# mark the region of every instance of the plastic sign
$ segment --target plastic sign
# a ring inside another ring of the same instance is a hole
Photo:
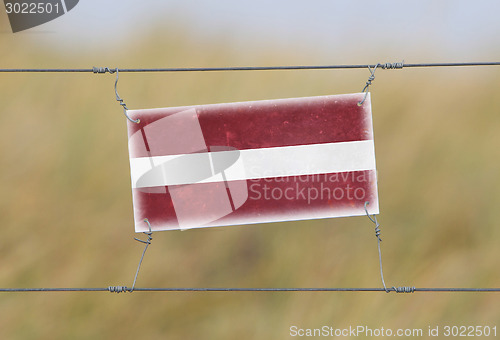
[[[369,201],[369,213],[378,214],[378,201],[371,107],[369,94],[363,105],[358,105],[365,94],[340,95],[154,109],[130,110],[127,114],[133,119],[140,119],[139,123],[128,122],[129,147],[135,226],[136,232],[147,231],[146,217],[155,230],[170,230],[362,215],[365,215],[364,202]]]

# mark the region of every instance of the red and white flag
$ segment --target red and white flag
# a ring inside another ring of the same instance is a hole
[[[368,200],[370,214],[379,214],[370,94],[362,105],[358,105],[365,94],[353,94],[181,107],[127,111],[131,119],[140,119],[139,123],[128,122],[129,147],[135,224],[136,232],[148,231],[144,218],[148,219],[154,230],[168,230],[350,216],[365,215],[364,204]]]

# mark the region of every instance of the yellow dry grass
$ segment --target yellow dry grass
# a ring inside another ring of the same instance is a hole
[[[125,118],[114,99],[113,76],[85,74],[1,74],[0,167],[0,287],[101,287],[111,285],[130,285],[143,245],[134,241]],[[385,275],[388,285],[427,287],[498,287],[500,283],[500,232],[497,214],[500,203],[499,156],[500,98],[497,94],[499,71],[494,68],[378,71],[372,92],[380,200]],[[499,294],[422,294],[403,295],[372,293],[135,293],[131,294],[87,293],[0,293],[0,338],[7,339],[288,339],[289,327],[356,326],[427,329],[428,325],[500,325]],[[144,287],[380,287],[374,226],[364,217],[350,218],[157,233],[146,255],[137,285]],[[369,74],[366,70],[348,71],[255,72],[167,74],[121,74],[119,92],[131,109],[358,92]],[[222,43],[198,45],[180,38],[180,31],[177,38],[159,42],[154,36],[141,46],[125,47],[105,57],[93,58],[91,52],[69,59],[36,45],[29,36],[13,41],[11,35],[1,34],[0,67],[183,66],[215,66],[235,64],[237,53]],[[264,55],[256,62],[262,65],[299,63],[308,57],[303,51],[299,56],[289,53]],[[193,53],[200,47],[203,57]]]

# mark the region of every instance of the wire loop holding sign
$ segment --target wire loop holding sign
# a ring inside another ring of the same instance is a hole
[[[151,225],[148,219],[147,218],[143,220],[148,224],[148,227],[149,231],[147,232],[142,232],[148,237],[146,241],[136,238],[134,238],[135,240],[145,244],[145,248],[144,249],[139,263],[137,269],[134,279],[133,284],[129,292],[133,292],[137,279],[141,265],[148,247],[151,243],[152,239],[152,234]]]
[[[139,272],[141,266],[146,252],[148,247],[151,243],[152,239],[152,234],[151,225],[148,219],[144,219],[144,220],[148,225],[149,232],[142,232],[149,237],[147,239],[146,241],[136,238],[134,238],[135,240],[145,244],[145,248],[144,249],[140,260],[137,268],[133,283],[131,289],[126,286],[110,286],[106,289],[110,292],[115,293],[129,292],[131,293],[134,291],[137,279]]]
[[[367,205],[369,205],[369,201],[366,201],[364,205],[365,212],[371,222],[375,223],[375,236],[377,237],[378,249],[379,259],[380,273],[383,286],[386,293],[393,291],[397,293],[414,293],[416,287],[396,287],[392,286],[389,290],[386,286],[383,273],[382,261],[381,248],[380,244],[382,240],[380,236],[381,233],[380,226],[375,215],[370,216],[367,209]]]
[[[119,95],[117,91],[117,85],[119,78],[119,73],[118,68],[115,69],[116,75],[115,85],[114,87],[115,89],[116,99],[123,108],[124,112],[124,114],[128,120],[134,123],[139,123],[140,121],[140,119],[133,120],[128,116],[127,111],[128,109],[124,101]]]
[[[388,294],[390,291],[386,286],[383,274],[382,260],[381,249],[380,243],[382,242],[380,235],[381,234],[380,225],[377,220],[376,215],[370,216],[367,209],[367,205],[369,204],[369,201],[366,201],[364,205],[365,212],[368,217],[375,225],[375,236],[377,237],[378,249],[379,257],[380,273],[382,282],[384,289]]]
[[[100,74],[109,73],[111,74],[116,73],[116,77],[115,84],[114,86],[116,99],[123,108],[124,112],[124,114],[128,120],[134,123],[139,123],[141,119],[134,120],[129,117],[127,113],[128,108],[127,107],[123,100],[119,95],[117,91],[117,86],[119,78],[119,68],[111,69],[107,67],[93,67],[92,70],[94,74],[98,73]]]
[[[372,82],[375,78],[375,72],[377,68],[380,64],[376,64],[373,69],[369,66],[368,67],[368,68],[371,73],[371,74],[366,83],[364,89],[363,87],[362,93],[365,93],[364,97],[362,101],[358,102],[358,106],[362,106],[365,101],[367,97],[368,93],[368,89]]]
[[[384,64],[379,63],[375,65],[374,64],[373,70],[369,64],[368,68],[371,74],[368,79],[361,93],[365,93],[364,97],[362,101],[358,102],[358,106],[362,106],[365,101],[367,97],[368,93],[369,86],[372,85],[372,82],[375,78],[375,72],[377,68],[388,69],[402,69],[404,66],[404,59],[402,62],[388,63],[382,63]]]

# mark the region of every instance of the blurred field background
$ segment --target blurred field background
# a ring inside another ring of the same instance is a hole
[[[143,246],[134,239],[125,118],[113,95],[114,75],[74,74],[5,74],[0,74],[0,142],[2,153],[0,157],[0,287],[106,287],[110,285],[131,285]],[[371,90],[380,196],[384,273],[388,286],[445,287],[500,287],[500,231],[498,224],[500,158],[498,154],[500,117],[499,67],[469,68],[378,70]],[[287,339],[290,326],[313,328],[328,325],[340,328],[361,325],[376,328],[424,328],[439,325],[487,325],[500,327],[500,296],[496,293],[419,293],[403,295],[379,293],[151,293],[116,294],[104,293],[0,293],[0,339]],[[348,218],[155,233],[140,272],[137,287],[380,287],[377,247],[372,223],[365,217]],[[334,63],[327,55],[294,48],[253,52],[249,58],[244,50],[236,49],[223,37],[202,42],[192,37],[195,29],[174,23],[155,26],[135,44],[121,44],[103,52],[52,49],[37,43],[38,34],[20,36],[16,41],[9,32],[0,34],[0,67],[147,67],[324,64]],[[361,92],[368,75],[368,70],[345,71],[298,71],[150,74],[120,74],[119,93],[131,109]],[[336,57],[337,63],[366,63],[394,61],[394,55],[375,52],[347,59]],[[499,54],[492,48],[483,60],[499,60]],[[407,62],[428,61],[433,56],[422,50],[422,59]],[[0,16],[1,28],[8,30],[5,16]],[[176,32],[165,37],[161,32]]]

